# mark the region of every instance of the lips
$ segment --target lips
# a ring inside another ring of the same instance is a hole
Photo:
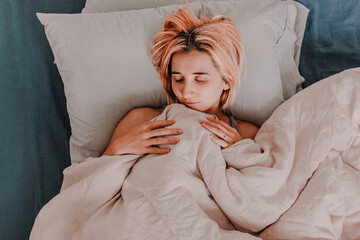
[[[199,102],[191,102],[189,101],[184,103],[187,105],[193,105]]]

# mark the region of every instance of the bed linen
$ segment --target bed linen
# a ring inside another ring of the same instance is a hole
[[[360,215],[360,67],[342,72],[319,82],[298,93],[278,107],[268,121],[262,126],[254,140],[245,139],[223,150],[209,139],[209,132],[198,123],[209,114],[194,111],[180,104],[169,105],[156,119],[176,119],[174,126],[183,129],[179,144],[171,147],[171,152],[164,155],[150,154],[146,155],[106,156],[88,159],[81,163],[76,163],[64,170],[64,179],[61,192],[40,210],[29,239],[238,239],[342,239],[360,239]]]

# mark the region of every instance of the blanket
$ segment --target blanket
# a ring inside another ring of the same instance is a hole
[[[183,130],[179,144],[166,146],[171,149],[170,153],[162,155],[155,154],[93,157],[64,169],[64,178],[61,192],[42,208],[36,219],[30,236],[30,240],[41,239],[87,239],[243,239],[360,239],[360,68],[345,71],[318,82],[298,93],[278,107],[269,119],[263,124],[254,140],[246,139],[238,142],[224,150],[210,140],[208,131],[198,123],[208,115],[188,108],[180,104],[171,104],[156,119],[173,119],[177,122],[172,126]]]

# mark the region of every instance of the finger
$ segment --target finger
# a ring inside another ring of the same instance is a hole
[[[173,128],[160,128],[158,129],[152,130],[152,131],[148,133],[148,138],[154,137],[165,136],[174,135],[178,135],[182,134],[182,130],[181,129]]]
[[[228,147],[229,145],[227,142],[219,138],[214,135],[211,134],[209,137],[211,140],[220,146],[224,148]]]
[[[218,119],[207,117],[207,119],[208,121],[217,123],[221,125],[228,130],[230,130],[234,127],[232,127],[230,125],[223,121]]]
[[[151,121],[147,122],[147,126],[146,124],[147,129],[154,129],[164,127],[170,126],[174,124],[176,122],[173,120],[154,120],[156,121]]]
[[[170,149],[168,148],[151,147],[150,147],[147,147],[146,149],[146,153],[162,154],[165,154],[170,152]]]
[[[217,124],[205,122],[205,123],[202,124],[202,126],[214,134],[221,138],[222,138],[226,135],[229,135],[229,132],[225,129],[223,127],[219,128],[221,127]]]
[[[225,134],[229,134],[229,132],[225,127],[220,124],[216,122],[205,121],[204,123],[205,125],[214,127],[219,129],[225,133]]]
[[[205,122],[209,124],[213,123],[213,126],[217,126],[216,123],[220,124],[218,126],[224,133],[231,138],[235,138],[238,134],[240,136],[237,130],[225,122],[221,120],[215,119],[215,121],[207,121]],[[213,118],[209,118],[207,119],[211,119]],[[219,126],[222,126],[222,128],[220,127]]]
[[[146,141],[146,145],[148,146],[159,145],[172,145],[176,144],[181,140],[178,138],[151,138]]]

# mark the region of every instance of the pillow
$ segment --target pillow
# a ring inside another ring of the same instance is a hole
[[[260,4],[261,8],[257,6],[259,1],[214,1],[203,3],[203,11],[205,15],[212,15],[218,12],[227,14],[239,30],[242,40],[246,57],[246,74],[241,83],[240,90],[230,110],[231,114],[240,119],[249,120],[260,125],[267,119],[276,107],[284,101],[278,56],[278,43],[282,38],[284,30],[287,22],[290,17],[296,17],[296,15],[288,15],[289,9],[294,6],[285,1],[278,1],[276,5],[270,2],[266,4]],[[294,41],[287,43],[292,46]]]
[[[287,25],[282,37],[277,45],[279,60],[280,73],[281,75],[284,99],[288,99],[297,92],[302,89],[301,85],[304,81],[304,79],[300,74],[298,69],[302,42],[304,35],[307,17],[309,10],[303,5],[295,1],[288,1],[293,3],[296,7],[296,11],[294,8],[289,9]],[[107,12],[156,7],[173,4],[182,4],[185,0],[146,0],[148,1],[138,0],[87,0],[85,6],[82,11],[82,13],[86,13]],[[240,3],[231,3],[223,9],[226,15],[229,11],[233,11],[232,4],[240,4],[246,11],[259,14],[267,9],[282,0],[251,1],[253,0],[238,0]],[[234,20],[243,16],[241,15],[233,15],[231,19]],[[218,8],[214,5],[212,11],[217,12]],[[218,5],[226,5],[223,0],[218,0],[222,2]],[[188,0],[190,3],[196,0]]]
[[[299,65],[301,48],[305,30],[306,22],[309,10],[304,6],[297,2],[293,1],[293,3],[296,8],[289,8],[287,26],[282,37],[278,43],[278,47],[279,63],[281,74],[284,96],[285,100],[289,98],[302,89],[301,86],[305,79],[300,75],[299,69]]]
[[[159,107],[166,103],[166,97],[157,73],[151,63],[149,50],[151,45],[152,37],[161,29],[164,18],[184,5],[173,5],[157,8],[105,13],[73,14],[37,14],[38,18],[45,27],[45,31],[56,60],[58,68],[64,84],[64,88],[72,133],[70,140],[70,153],[72,162],[80,162],[88,157],[100,156],[105,149],[118,122],[128,111],[136,107]],[[240,8],[233,12],[244,16],[240,20],[235,21],[243,38],[244,48],[247,55],[247,73],[242,84],[240,99],[230,108],[235,117],[261,125],[283,100],[282,86],[278,61],[277,44],[281,38],[287,22],[289,9],[293,7],[291,3],[281,1],[264,12],[257,10],[258,14],[252,13],[242,5],[233,5]],[[203,7],[201,3],[196,2],[190,5],[196,14]],[[213,6],[220,7],[216,5],[203,5],[210,12]]]
[[[145,0],[147,1],[141,0],[86,0],[85,6],[82,10],[82,13],[97,13],[108,12],[121,11],[139,9],[152,8],[170,5],[185,5],[185,0]],[[187,0],[190,3],[198,0]]]

